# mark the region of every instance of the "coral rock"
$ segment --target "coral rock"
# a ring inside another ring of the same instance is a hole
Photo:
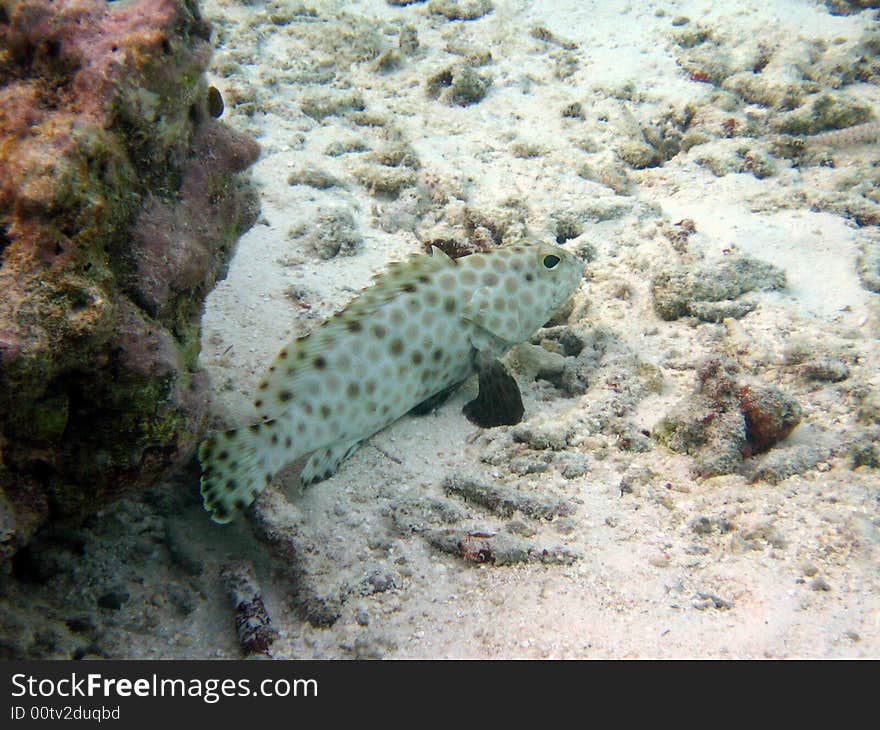
[[[801,410],[796,401],[775,387],[744,382],[740,379],[739,368],[734,361],[719,357],[710,357],[697,368],[698,388],[696,393],[680,402],[654,427],[652,436],[672,450],[693,456],[695,460],[693,470],[700,477],[739,472],[746,468],[745,459],[768,450],[788,436],[801,421]]]
[[[663,320],[672,320],[691,315],[702,321],[720,321],[727,317],[740,318],[754,309],[753,303],[736,299],[743,294],[757,290],[777,290],[785,287],[786,280],[784,272],[772,265],[744,256],[732,256],[716,262],[699,265],[691,269],[680,267],[662,270],[652,279],[652,292],[655,309]]]
[[[759,453],[765,451],[788,436],[801,421],[801,409],[795,401],[773,386],[756,386],[746,385],[739,388],[736,393],[746,424],[747,438],[751,453]]]
[[[78,518],[124,490],[151,484],[190,457],[205,423],[207,382],[196,366],[203,299],[225,271],[236,238],[253,223],[259,210],[254,193],[241,175],[258,157],[259,146],[212,118],[204,72],[210,56],[210,29],[192,0],[146,0],[112,4],[97,0],[0,0],[0,556],[14,553],[48,518]]]

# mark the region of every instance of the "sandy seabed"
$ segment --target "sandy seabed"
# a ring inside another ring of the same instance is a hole
[[[229,565],[253,573],[276,635],[270,653],[279,658],[880,657],[880,421],[877,281],[880,277],[879,144],[871,125],[880,106],[880,40],[869,41],[877,11],[835,16],[820,2],[527,2],[383,2],[243,3],[209,0],[202,9],[214,25],[217,48],[210,77],[225,99],[224,121],[257,137],[264,153],[252,172],[262,200],[262,219],[240,242],[228,276],[208,298],[201,359],[215,386],[217,426],[249,422],[255,385],[280,347],[336,311],[389,264],[438,241],[483,247],[527,240],[558,241],[588,261],[585,282],[553,327],[507,357],[523,393],[527,416],[520,425],[480,431],[459,412],[476,390],[471,382],[430,415],[405,418],[372,438],[329,479],[299,494],[294,472],[281,476],[258,508],[262,527],[213,525],[199,505],[196,472],[108,508],[82,528],[51,540],[33,557],[40,580],[13,586],[3,634],[18,631],[21,652],[44,656],[236,658],[242,655],[227,590]],[[772,448],[722,470],[713,452],[731,448],[721,435],[678,454],[658,437],[658,423],[698,401],[699,370],[711,357],[732,365],[741,383],[775,388],[801,410],[798,428]],[[784,274],[784,287],[748,280],[720,295],[711,278],[729,260],[746,260]],[[660,316],[654,302],[658,275],[666,270],[686,283],[681,316]],[[861,131],[822,139],[823,130],[858,127]]]

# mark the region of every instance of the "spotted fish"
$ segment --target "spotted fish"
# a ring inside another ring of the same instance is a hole
[[[524,413],[517,384],[497,360],[512,347],[530,337],[569,299],[583,277],[584,262],[565,250],[553,245],[517,245],[453,259],[435,247],[430,255],[418,255],[392,266],[347,306],[309,334],[282,348],[259,386],[254,404],[260,420],[251,425],[210,435],[199,447],[204,505],[216,522],[226,523],[251,503],[282,467],[310,453],[301,473],[303,485],[329,477],[361,442],[413,409],[437,403],[476,371],[479,377],[479,394],[463,411],[470,420],[484,427],[518,422]]]

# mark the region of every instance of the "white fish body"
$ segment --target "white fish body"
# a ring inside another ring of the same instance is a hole
[[[283,466],[306,454],[312,453],[301,473],[303,485],[330,476],[359,443],[427,400],[480,372],[481,398],[489,398],[483,392],[497,389],[483,386],[500,373],[503,390],[511,389],[519,400],[516,384],[496,359],[538,330],[570,297],[583,278],[584,262],[563,249],[550,245],[521,245],[452,259],[438,249],[392,266],[355,300],[312,332],[282,348],[260,385],[254,402],[261,421],[247,427],[216,433],[201,443],[199,454],[203,469],[201,488],[205,506],[216,522],[226,523],[250,504]]]

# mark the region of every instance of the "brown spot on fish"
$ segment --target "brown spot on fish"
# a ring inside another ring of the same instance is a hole
[[[402,341],[398,338],[395,339],[390,342],[390,350],[391,354],[396,356],[401,354],[403,350],[403,345]]]
[[[327,365],[326,359],[322,356],[318,356],[314,359],[313,364],[316,369],[321,370],[325,369]]]

